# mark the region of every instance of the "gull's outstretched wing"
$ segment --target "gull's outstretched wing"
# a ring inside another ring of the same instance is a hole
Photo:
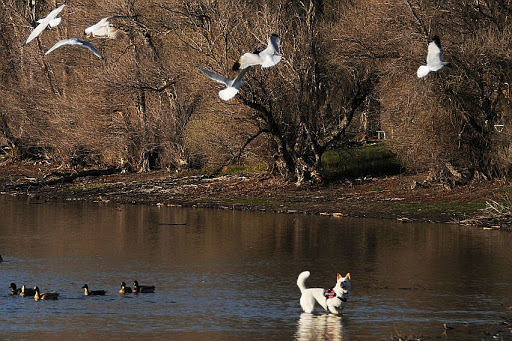
[[[441,49],[440,40],[438,36],[435,36],[428,46],[427,63],[428,67],[439,65],[441,65],[442,50]]]
[[[118,30],[112,26],[112,21],[110,20],[114,17],[105,17],[95,24],[86,28],[83,32],[87,35],[91,35],[95,37],[107,38],[114,39],[118,37]]]
[[[77,40],[78,45],[80,45],[87,48],[96,56],[101,59],[103,59],[103,57],[97,50],[90,42],[86,41],[79,40],[75,38],[76,42]]]
[[[209,78],[225,85],[229,85],[231,82],[231,80],[220,75],[214,73],[201,67],[199,67],[199,70],[206,74]]]
[[[262,52],[264,53],[271,54],[269,55],[279,54],[279,50],[280,38],[277,34],[273,33],[269,38],[267,48]]]
[[[63,46],[68,45],[76,45],[84,47],[90,50],[93,54],[97,56],[98,58],[103,59],[101,55],[91,43],[87,41],[80,40],[76,38],[71,38],[69,39],[64,39],[59,41],[46,52],[45,55],[47,55],[56,49]]]
[[[239,62],[239,67],[240,69],[244,69],[250,66],[254,66],[262,63],[264,61],[263,60],[259,54],[249,53],[245,53],[240,57]]]
[[[62,11],[65,6],[65,4],[62,4],[62,5],[50,12],[46,18],[50,20],[53,19]]]
[[[86,28],[84,31],[85,34],[94,34],[109,26],[110,22],[109,21],[109,17],[107,17],[102,19],[98,22],[97,23]]]
[[[27,44],[41,34],[44,29],[48,26],[48,23],[44,22],[42,22],[31,32],[27,39],[25,43],[25,45]]]
[[[243,68],[239,73],[232,83],[232,86],[238,89],[242,86],[243,86],[244,82],[242,80],[247,71],[251,69],[250,65],[249,67]]]

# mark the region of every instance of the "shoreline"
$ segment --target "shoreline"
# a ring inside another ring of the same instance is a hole
[[[301,187],[264,174],[211,176],[202,175],[188,176],[178,176],[165,171],[155,171],[148,173],[133,173],[78,177],[68,181],[59,181],[59,177],[31,173],[23,170],[3,169],[0,184],[0,193],[10,195],[23,195],[47,201],[60,201],[79,200],[123,204],[176,205],[194,207],[323,215],[335,217],[376,218],[393,219],[404,222],[419,221],[425,222],[473,225],[483,228],[510,230],[512,226],[512,219],[506,215],[499,217],[485,216],[485,208],[490,199],[499,201],[509,186],[489,181],[479,182],[448,189],[440,184],[414,186],[422,181],[422,175],[408,175],[347,180]]]

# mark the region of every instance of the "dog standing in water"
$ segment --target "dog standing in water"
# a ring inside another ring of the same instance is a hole
[[[350,281],[351,277],[349,272],[344,277],[337,273],[336,285],[332,289],[314,288],[306,288],[305,283],[306,279],[310,276],[310,271],[305,271],[298,275],[297,284],[301,292],[300,304],[305,313],[312,313],[317,304],[334,314],[339,314],[343,309],[347,301],[351,287]]]

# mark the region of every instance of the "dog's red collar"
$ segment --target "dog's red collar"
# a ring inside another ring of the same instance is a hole
[[[330,288],[332,289],[325,289],[324,292],[324,296],[328,299],[333,298],[337,297],[336,298],[340,299],[340,301],[345,302],[347,302],[347,296],[349,295],[343,294],[341,295],[343,296],[337,296],[336,292],[335,292],[334,288]]]
[[[333,298],[336,297],[336,291],[335,293],[334,288],[330,288],[332,289],[325,289],[324,292],[324,296],[329,299],[329,298]]]

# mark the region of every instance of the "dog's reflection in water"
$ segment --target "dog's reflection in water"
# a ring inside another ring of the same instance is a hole
[[[297,331],[295,335],[295,340],[343,340],[343,331],[342,316],[331,314],[324,314],[318,315],[306,313],[302,313],[298,322]]]

